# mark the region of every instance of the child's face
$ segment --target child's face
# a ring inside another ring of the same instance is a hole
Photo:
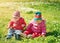
[[[14,21],[18,21],[20,17],[16,16],[17,17],[13,17]]]
[[[36,22],[38,25],[41,21],[42,20],[37,20]]]

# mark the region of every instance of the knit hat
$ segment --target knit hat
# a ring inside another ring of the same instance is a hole
[[[13,17],[17,17],[16,16],[20,17],[20,11],[15,11],[13,15]]]
[[[37,12],[36,11],[35,16],[34,20],[36,21],[37,20],[42,20],[41,13],[42,12]]]

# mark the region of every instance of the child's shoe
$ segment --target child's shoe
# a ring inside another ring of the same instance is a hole
[[[21,40],[20,35],[19,34],[15,34],[15,39],[17,40]]]
[[[7,39],[11,39],[11,37],[13,36],[9,35],[5,38]]]

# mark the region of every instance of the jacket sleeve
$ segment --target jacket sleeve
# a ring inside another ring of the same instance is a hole
[[[42,34],[45,35],[46,33],[46,26],[45,21],[43,21],[41,27],[42,25],[41,30],[42,28]]]
[[[31,22],[27,27],[26,31],[29,31],[29,33],[32,33],[32,29],[31,29],[33,25]]]
[[[25,32],[23,33],[27,35],[32,33],[31,26],[32,28],[32,24],[29,24],[27,27],[26,31],[23,31]]]
[[[33,25],[31,22],[27,27],[27,30],[30,30]]]
[[[13,22],[11,20],[8,24],[8,28],[12,27],[13,26]]]
[[[22,19],[22,25],[23,27],[26,26],[26,23],[24,19]]]

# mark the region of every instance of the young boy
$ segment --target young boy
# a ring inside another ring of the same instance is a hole
[[[6,38],[9,39],[13,36],[11,35],[15,35],[15,39],[18,39],[16,40],[20,39],[20,36],[23,30],[23,29],[26,25],[25,20],[24,22],[24,18],[20,17],[20,12],[19,11],[15,11],[13,15],[12,14],[12,18],[8,25],[8,34]]]
[[[45,20],[42,19],[42,17],[41,12],[36,12],[35,15],[34,19],[31,21],[26,30],[24,33],[28,38],[29,36],[33,38],[40,36],[45,36],[46,34],[46,29]]]

